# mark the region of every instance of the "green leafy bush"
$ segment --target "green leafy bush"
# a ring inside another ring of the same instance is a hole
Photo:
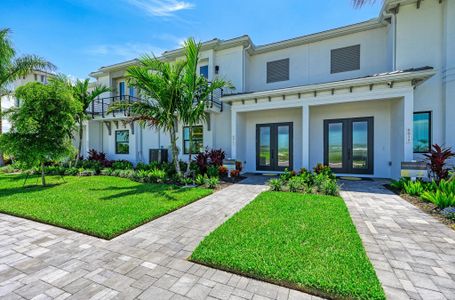
[[[213,177],[217,177],[219,176],[218,167],[214,165],[210,165],[209,167],[208,165],[207,171],[207,175],[209,178]]]
[[[206,183],[207,187],[212,189],[216,188],[219,184],[219,182],[220,182],[218,177],[208,177],[205,181],[205,185]]]
[[[102,169],[100,172],[101,175],[110,176],[112,175],[113,171],[113,169],[111,168],[104,168],[106,169]]]
[[[421,195],[422,199],[423,199],[432,203],[438,207],[438,208],[443,209],[450,206],[455,206],[455,194],[447,194],[441,191],[442,190],[438,190],[435,192],[425,192]]]
[[[273,178],[268,181],[268,185],[269,185],[271,190],[274,191],[282,191],[283,185],[283,181],[277,178]]]
[[[409,182],[410,180],[410,179],[405,177],[401,177],[398,181],[391,181],[393,182],[389,185],[392,186],[394,188],[401,190],[400,191],[404,190],[404,184]]]
[[[180,184],[185,185],[193,185],[193,183],[194,183],[192,178],[186,177],[181,177],[180,180]]]
[[[195,184],[199,186],[200,186],[204,185],[207,177],[200,174],[198,174],[195,179]]]
[[[321,187],[321,191],[324,195],[337,196],[339,195],[339,187],[336,181],[336,180],[328,178],[328,179],[322,182]]]
[[[291,177],[288,182],[288,187],[290,192],[305,192],[307,188],[307,185],[305,179],[299,176],[293,176],[295,177]]]
[[[150,171],[149,171],[148,175],[151,182],[156,183],[161,183],[165,181],[167,176],[166,172],[162,170],[155,168]]]
[[[292,177],[296,176],[296,173],[294,171],[290,171],[286,168],[284,172],[280,175],[280,179],[284,182],[286,182],[292,178]]]
[[[112,169],[117,170],[125,170],[132,169],[133,167],[132,163],[128,161],[124,160],[117,160],[119,161],[114,161],[112,164]]]
[[[79,171],[78,168],[72,167],[65,169],[64,175],[69,176],[74,176],[78,175]]]
[[[420,196],[425,191],[424,186],[424,184],[420,181],[408,181],[403,184],[403,190],[404,190],[406,194],[408,194],[412,196]]]

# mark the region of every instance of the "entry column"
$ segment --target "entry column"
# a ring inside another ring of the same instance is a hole
[[[302,107],[302,167],[307,168],[305,169],[310,169],[310,145],[309,141],[310,135],[310,106],[307,104],[303,104]]]
[[[233,108],[231,111],[231,158],[232,158],[236,159],[237,155],[236,151],[237,149],[236,142],[237,136],[236,138],[237,128],[237,110],[236,112]]]

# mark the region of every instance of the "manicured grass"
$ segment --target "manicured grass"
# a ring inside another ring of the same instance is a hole
[[[21,187],[24,181],[24,175],[0,175],[0,212],[27,218],[59,226],[103,238],[109,239],[210,194],[212,190],[199,188],[181,188],[169,185],[147,184],[138,183],[124,178],[100,176],[86,177],[65,177],[66,184],[60,177],[48,176],[49,187],[35,186],[36,178],[29,179],[25,188]]]
[[[194,252],[191,259],[200,263],[295,288],[311,293],[330,298],[343,299],[385,299],[384,293],[373,268],[367,257],[359,237],[343,200],[338,197],[281,192],[264,192],[248,205],[204,239]]]

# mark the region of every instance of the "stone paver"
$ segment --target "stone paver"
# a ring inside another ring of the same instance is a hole
[[[216,270],[186,261],[194,249],[203,238],[252,200],[256,195],[265,190],[264,178],[252,176],[241,183],[228,187],[209,196],[109,241],[103,240],[55,227],[7,215],[0,214],[0,299],[177,299],[320,299],[315,297],[274,285]],[[446,266],[440,266],[432,275],[447,279],[454,271]],[[416,290],[424,289],[425,288],[417,285]],[[434,260],[426,255],[425,259]]]
[[[414,206],[388,190],[383,186],[387,181],[374,180],[376,181],[343,181],[342,196],[346,202],[353,220],[361,237],[366,250],[389,299],[455,299],[455,236],[455,232]]]

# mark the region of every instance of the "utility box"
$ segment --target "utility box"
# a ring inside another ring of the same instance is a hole
[[[149,152],[149,163],[154,162],[160,162],[158,163],[168,162],[168,149],[150,149]]]

